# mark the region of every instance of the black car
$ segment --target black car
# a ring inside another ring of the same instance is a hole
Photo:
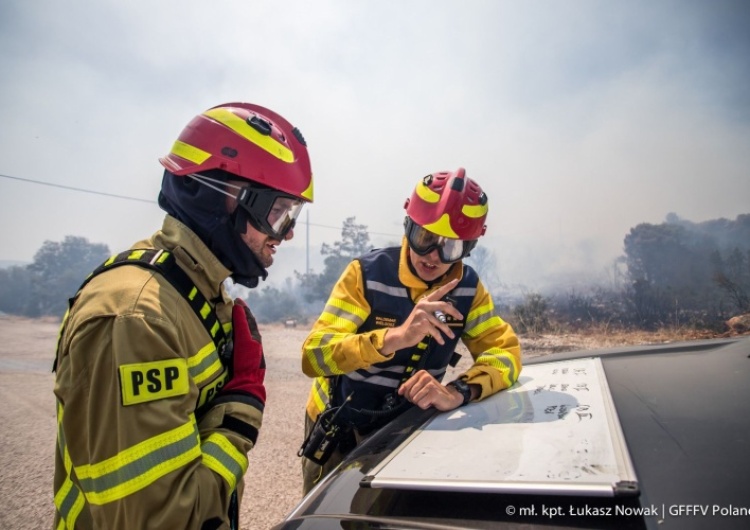
[[[300,529],[611,528],[750,529],[750,337],[615,349],[559,353],[525,360],[524,369],[516,386],[480,402],[446,413],[413,408],[365,440],[273,530]]]

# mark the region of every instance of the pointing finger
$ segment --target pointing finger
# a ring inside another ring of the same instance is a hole
[[[436,290],[425,297],[426,300],[431,301],[436,301],[442,299],[446,295],[452,290],[453,290],[458,283],[459,279],[453,279],[445,285]]]

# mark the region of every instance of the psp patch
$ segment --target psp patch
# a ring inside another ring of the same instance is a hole
[[[128,364],[119,366],[122,399],[123,405],[127,406],[187,394],[189,390],[189,379],[187,359],[170,359],[168,360]]]

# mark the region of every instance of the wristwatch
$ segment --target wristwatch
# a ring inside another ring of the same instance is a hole
[[[463,401],[461,405],[462,406],[466,405],[471,399],[471,390],[468,383],[462,379],[458,379],[448,383],[448,386],[451,386],[457,390],[463,397]]]

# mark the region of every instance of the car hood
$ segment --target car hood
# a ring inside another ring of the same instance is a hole
[[[276,529],[353,528],[652,528],[657,529],[746,528],[748,518],[740,510],[748,510],[750,463],[750,338],[743,338],[555,354],[525,361],[529,365],[594,356],[601,361],[639,484],[639,497],[602,499],[597,497],[438,491],[413,491],[394,488],[375,489],[361,486],[363,479],[419,428],[432,419],[436,412],[412,409],[366,439],[336,470],[322,480]],[[542,508],[563,507],[555,517],[542,513]],[[474,451],[481,459],[481,448],[455,447],[456,452]],[[626,517],[612,517],[617,506]]]

